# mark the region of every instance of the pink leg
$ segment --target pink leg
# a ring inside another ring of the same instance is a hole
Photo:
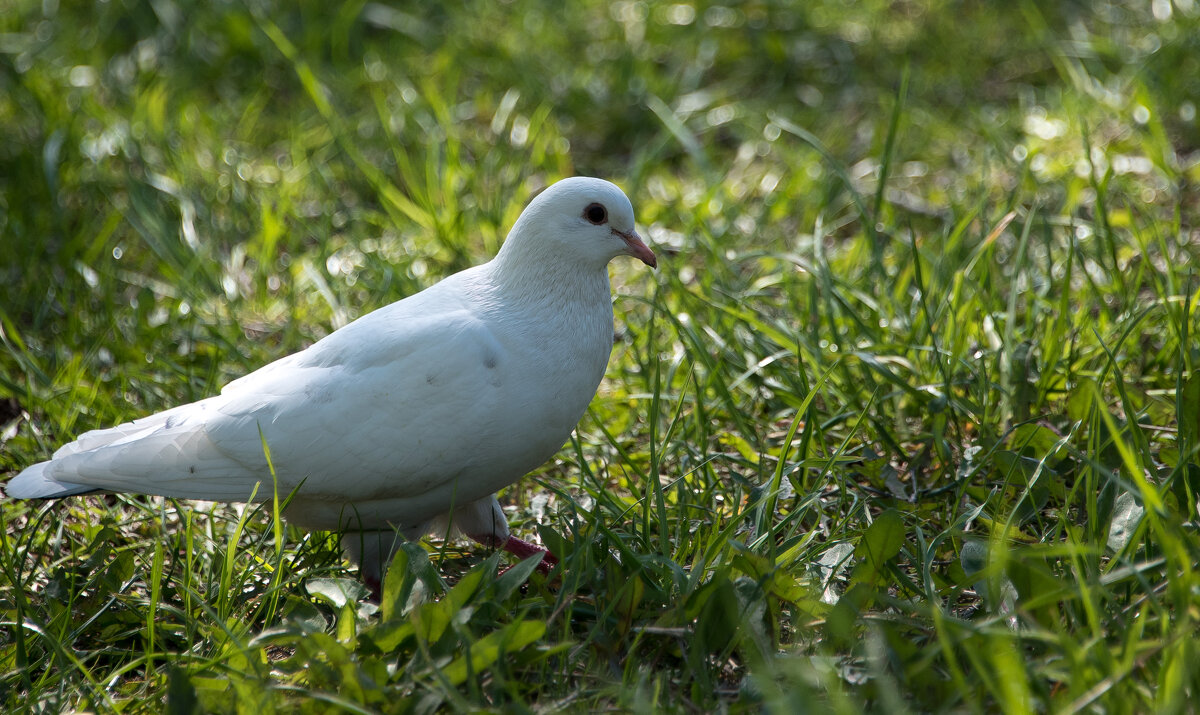
[[[509,540],[504,542],[503,549],[519,559],[527,559],[535,554],[541,554],[541,562],[535,569],[547,574],[558,563],[558,559],[546,549],[513,536],[509,536]],[[503,573],[512,567],[507,566],[499,572]]]
[[[536,570],[544,574],[549,574],[554,565],[558,563],[558,559],[545,548],[510,535],[503,544],[499,544],[494,535],[476,536],[467,534],[471,539],[486,546],[493,547],[499,546],[503,550],[507,551],[521,559],[525,559],[537,554],[543,555],[542,561],[536,566]],[[506,572],[510,567],[500,569],[499,574]]]
[[[543,554],[543,559],[535,569],[547,575],[552,569],[554,565],[558,563],[558,559],[546,549],[531,543],[510,535],[502,548],[522,559],[538,554]]]

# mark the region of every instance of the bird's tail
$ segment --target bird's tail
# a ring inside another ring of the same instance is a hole
[[[47,473],[47,468],[51,465],[50,460],[33,465],[24,470],[4,486],[6,497],[14,499],[39,499],[57,498],[99,491],[93,486],[82,485],[57,481]]]

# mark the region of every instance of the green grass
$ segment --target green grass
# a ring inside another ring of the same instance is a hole
[[[404,547],[375,608],[331,535],[281,528],[271,503],[252,508],[119,496],[0,506],[0,710],[422,712],[450,710],[1181,712],[1195,708],[1200,607],[1200,373],[1200,197],[1200,10],[1192,3],[747,3],[733,7],[615,3],[472,3],[406,10],[373,3],[8,2],[0,18],[0,470],[15,473],[81,432],[215,393],[225,382],[493,253],[533,190],[564,175],[593,173],[622,183],[661,262],[655,274],[630,261],[614,264],[619,340],[606,380],[576,435],[556,459],[503,493],[517,534],[539,536],[564,562],[553,581],[478,547],[434,538]]]

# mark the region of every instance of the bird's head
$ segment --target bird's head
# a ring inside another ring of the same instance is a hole
[[[655,255],[636,232],[633,208],[628,198],[616,185],[600,179],[584,177],[574,177],[557,182],[538,194],[523,211],[506,240],[505,250],[526,250],[603,266],[618,255],[630,255],[655,268],[657,263]]]

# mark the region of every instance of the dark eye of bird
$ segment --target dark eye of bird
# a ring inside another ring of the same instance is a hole
[[[584,209],[584,217],[590,222],[597,225],[604,224],[607,220],[607,211],[603,205],[597,203],[593,203]]]

